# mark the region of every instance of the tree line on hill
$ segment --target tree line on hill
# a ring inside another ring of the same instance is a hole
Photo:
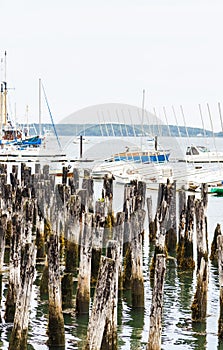
[[[195,137],[199,136],[208,137],[223,137],[223,131],[213,133],[213,132],[209,130],[205,130],[201,128],[194,127],[190,127],[171,125],[142,125],[144,126],[138,125],[105,123],[103,124],[55,124],[56,131],[59,136],[123,136],[154,136],[156,135],[161,136],[184,137]],[[47,131],[53,134],[55,130],[51,124],[42,124],[42,130]],[[33,126],[37,133],[39,133],[39,124],[34,124]]]

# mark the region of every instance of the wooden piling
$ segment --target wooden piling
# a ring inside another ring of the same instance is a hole
[[[195,203],[196,228],[197,242],[197,284],[196,291],[192,305],[192,320],[195,322],[199,322],[205,320],[207,311],[207,300],[208,278],[209,271],[208,260],[208,253],[207,230],[207,219],[206,215],[207,203],[207,185],[203,184],[201,191],[201,200],[197,199]]]
[[[21,255],[21,248],[22,244],[21,237],[21,219],[16,213],[12,218],[12,233],[10,247],[10,265],[9,284],[6,298],[5,311],[5,318],[6,322],[13,322],[14,318],[16,301],[17,301],[19,289],[20,289],[20,277]]]
[[[181,229],[180,240],[181,238],[180,244],[178,248],[178,259],[177,257],[178,265],[179,267],[184,270],[190,269],[194,269],[195,265],[195,263],[193,257],[193,241],[194,225],[195,203],[195,196],[193,195],[189,195],[187,199],[186,215],[182,212],[181,224],[186,228],[185,229],[183,233],[182,228]],[[184,225],[184,219],[185,221],[185,226]],[[180,252],[179,248],[181,248]]]
[[[33,282],[35,270],[36,252],[35,246],[31,243],[27,243],[24,249],[22,254],[21,275],[19,293],[16,304],[16,308],[13,327],[10,339],[9,346],[9,350],[18,350],[27,349],[28,328],[29,316],[29,309]]]
[[[125,214],[122,212],[118,212],[116,215],[116,217],[113,228],[113,240],[117,241],[118,245],[118,255],[119,265],[118,263],[119,269],[118,273],[119,275],[118,279],[119,285],[119,289],[122,290],[123,288],[123,273],[122,269],[123,253],[123,244],[124,226]]]
[[[156,227],[155,220],[153,220],[152,203],[152,196],[148,196],[146,200],[147,204],[148,215],[149,233],[149,238],[150,242],[154,242],[155,244],[156,236]]]
[[[110,240],[107,244],[106,255],[107,257],[112,259],[115,261],[114,272],[114,277],[113,282],[111,288],[111,292],[114,296],[114,298],[112,302],[111,315],[107,320],[105,336],[103,337],[102,348],[102,349],[117,348],[117,322],[118,314],[117,316],[118,308],[118,287],[119,283],[118,279],[119,279],[120,256],[120,250],[119,243],[115,240]]]
[[[177,255],[177,260],[179,266],[182,258],[183,258],[184,250],[184,239],[185,235],[186,217],[186,195],[185,190],[181,189],[180,189],[178,193],[179,193],[179,205],[178,203],[179,211],[179,217],[178,236]]]
[[[145,215],[145,211],[139,209],[131,214],[131,228],[132,232],[131,249],[131,255],[132,261],[131,265],[132,269],[131,274],[131,279],[132,301],[132,306],[135,308],[144,308],[144,281],[142,267],[143,269],[142,254],[142,235],[140,231],[139,218],[140,216],[144,216],[142,222],[144,222]]]
[[[157,254],[156,259],[155,271],[154,278],[154,285],[153,289],[151,305],[150,320],[150,324],[149,337],[148,341],[147,350],[161,350],[161,342],[162,320],[163,298],[164,281],[165,279],[166,263],[166,259],[164,254]]]
[[[100,262],[102,251],[103,238],[104,234],[105,218],[105,205],[104,201],[96,201],[95,208],[95,220],[92,239],[92,248],[91,269],[91,283],[94,285],[96,282],[98,277],[98,273]]]
[[[171,252],[175,252],[176,251],[177,239],[176,220],[176,181],[172,182],[174,183],[169,183],[167,184],[169,195],[169,211],[167,223],[166,233],[165,244],[169,253]]]
[[[206,262],[208,261],[208,250],[207,229],[207,219],[205,209],[202,200],[197,199],[195,203],[195,208],[196,226],[197,246],[197,271],[198,269],[199,271],[201,258],[203,257]]]
[[[60,275],[59,247],[59,242],[58,235],[59,234],[51,232],[49,239],[48,257],[49,273],[49,311],[48,334],[49,338],[48,339],[48,343],[49,347],[56,346],[63,348],[65,348],[65,337],[64,322],[62,310],[61,286]]]
[[[211,252],[210,257],[209,257],[211,261],[216,262],[218,261],[218,257],[217,244],[217,237],[222,234],[221,231],[221,226],[218,222],[217,224],[214,232],[213,242],[212,240],[211,248]]]
[[[102,256],[101,261],[96,289],[93,303],[92,310],[87,332],[87,336],[86,343],[84,347],[85,350],[96,350],[100,349],[107,350],[113,350],[117,349],[117,344],[116,337],[113,336],[114,330],[108,327],[113,324],[114,312],[114,306],[117,302],[116,295],[117,295],[116,291],[114,287],[116,278],[115,271],[115,260]]]
[[[167,255],[167,250],[165,244],[166,235],[167,227],[167,223],[169,219],[169,209],[171,197],[170,192],[171,188],[168,183],[166,184],[160,184],[159,186],[157,206],[156,217],[156,228],[157,226],[156,240],[154,253],[154,257],[153,257],[150,269],[150,277],[153,278],[154,276],[155,271],[156,259],[157,254],[163,254]]]
[[[7,215],[5,214],[0,213],[1,217],[0,215],[0,306],[1,308],[2,294],[2,270],[4,261],[5,251],[5,239],[7,224]],[[0,323],[2,322],[1,318],[1,314],[0,317]],[[0,211],[1,213],[1,209]]]
[[[0,213],[0,272],[2,269],[4,261],[5,247],[5,240],[7,225],[7,214]]]
[[[192,321],[195,322],[200,322],[205,320],[206,319],[207,307],[207,297],[208,277],[208,265],[204,258],[205,257],[202,257],[200,262],[200,266],[199,270],[197,274],[197,283],[196,290],[193,302],[191,307],[192,313]]]
[[[223,237],[222,235],[218,235],[217,240],[218,262],[218,270],[219,276],[220,294],[220,310],[218,322],[218,335],[220,339],[223,339]]]
[[[81,208],[81,197],[78,195],[71,195],[68,201],[66,207],[67,208],[66,219],[65,243],[66,253],[65,258],[66,272],[72,273],[76,272],[78,266],[79,254],[79,248],[78,250],[79,243],[79,239],[81,227],[81,222],[82,217]]]
[[[91,243],[92,238],[93,218],[92,214],[86,213],[85,216],[84,225],[80,241],[80,259],[78,279],[76,298],[76,311],[78,314],[89,313],[90,293],[91,266],[92,242]]]

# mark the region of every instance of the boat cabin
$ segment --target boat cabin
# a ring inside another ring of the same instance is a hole
[[[208,147],[202,146],[189,146],[191,147],[187,147],[186,155],[198,155],[202,152],[203,153],[209,152],[210,151],[206,148]]]

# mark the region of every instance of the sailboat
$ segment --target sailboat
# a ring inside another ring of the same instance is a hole
[[[50,114],[52,123],[59,147],[59,150],[54,148],[53,152],[46,149],[46,135],[42,134],[41,119],[41,90],[43,87],[40,78],[39,81],[39,134],[35,133],[33,136],[29,132],[29,127],[25,128],[19,127],[15,124],[13,124],[12,120],[9,118],[7,106],[7,96],[8,92],[6,78],[6,73],[5,78],[1,83],[0,104],[0,161],[9,161],[13,160],[18,161],[30,161],[43,160],[49,159],[51,162],[53,158],[58,161],[63,160],[66,155],[62,153],[62,149],[60,144],[58,138],[52,118],[51,112]],[[48,100],[47,102],[48,109],[49,109]],[[5,54],[5,62],[6,60],[6,52]]]
[[[7,99],[8,91],[6,77],[6,72],[4,80],[1,82],[0,99],[0,155],[7,155],[16,154],[16,151],[20,151],[29,147],[34,149],[35,148],[40,147],[43,141],[43,137],[38,135],[34,135],[30,136],[27,129],[23,129],[12,123],[14,122],[9,118],[7,104]],[[6,71],[6,51],[5,53],[5,73]]]

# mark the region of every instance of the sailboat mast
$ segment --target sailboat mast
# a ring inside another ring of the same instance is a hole
[[[39,135],[41,138],[42,134],[42,130],[41,117],[41,79],[39,79]]]
[[[7,123],[7,87],[6,72],[7,66],[6,62],[6,58],[7,54],[5,50],[5,58],[4,62],[5,66],[5,75],[3,85],[4,83],[4,89],[3,93],[4,99],[4,105],[3,109],[4,107],[3,120],[3,125],[6,125]]]
[[[142,111],[141,126],[141,142],[140,147],[141,145],[141,151],[142,149],[142,145],[143,129],[144,117],[145,101],[145,89],[143,89],[143,93],[142,104]]]

